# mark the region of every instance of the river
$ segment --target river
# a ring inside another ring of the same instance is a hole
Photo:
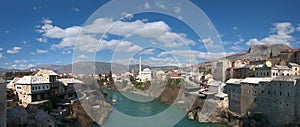
[[[181,127],[222,127],[227,125],[218,124],[204,123],[200,123],[196,121],[192,121],[188,120],[185,116],[186,113],[181,109],[176,106],[170,106],[166,104],[162,103],[157,100],[153,98],[129,93],[120,93],[120,92],[107,89],[102,89],[102,93],[103,92],[108,94],[108,100],[110,104],[111,102],[114,107],[103,127],[171,127],[169,126]],[[153,99],[152,101],[146,102],[140,102],[128,99],[121,94],[125,94],[128,96],[139,99]],[[113,99],[117,100],[114,104],[112,101]]]

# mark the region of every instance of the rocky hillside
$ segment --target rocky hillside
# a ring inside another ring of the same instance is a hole
[[[239,53],[228,56],[226,58],[230,60],[239,59],[248,59],[253,60],[259,58],[268,57],[273,56],[271,57],[278,56],[282,50],[285,50],[290,49],[292,48],[285,44],[278,44],[266,45],[260,44],[262,45],[254,45],[250,46],[249,50],[248,51],[244,51]]]

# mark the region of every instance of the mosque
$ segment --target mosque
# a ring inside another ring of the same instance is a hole
[[[139,75],[137,77],[137,81],[140,82],[151,81],[152,77],[151,74],[151,70],[149,68],[145,68],[142,72],[142,60],[140,56],[139,65]]]

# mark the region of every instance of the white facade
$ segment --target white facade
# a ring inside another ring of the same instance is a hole
[[[276,65],[273,67],[262,66],[256,67],[255,73],[255,77],[269,77],[286,76],[295,76],[299,75],[299,65],[293,64],[290,66],[284,66]]]
[[[139,74],[137,78],[138,81],[140,82],[151,81],[152,80],[151,71],[149,68],[145,68],[142,72],[142,61],[140,56],[139,69]]]
[[[24,76],[23,78],[19,79],[16,83],[16,90],[18,94],[19,99],[19,103],[26,107],[27,105],[28,104],[35,101],[45,100],[49,96],[48,94],[50,90],[50,86],[49,84],[50,82],[48,80],[41,76]]]
[[[161,71],[156,72],[156,79],[163,80],[167,79],[166,78],[166,73],[164,71],[160,70]]]

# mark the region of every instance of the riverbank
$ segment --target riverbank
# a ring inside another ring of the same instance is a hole
[[[173,86],[167,85],[163,86],[159,84],[153,84],[149,90],[146,90],[142,91],[138,89],[137,89],[132,85],[126,85],[116,83],[116,85],[110,86],[103,86],[100,88],[105,88],[113,90],[117,90],[121,92],[127,93],[131,93],[155,98],[159,101],[168,105],[172,105],[173,104],[177,105],[184,110],[185,110],[187,116],[185,116],[191,120],[197,121],[203,123],[216,123],[229,124],[228,117],[229,119],[228,112],[228,101],[227,99],[223,100],[218,100],[210,99],[208,102],[206,99],[202,98],[194,97],[194,103],[192,103],[190,99],[186,99],[192,95],[187,95],[182,91],[180,91],[180,87]],[[213,111],[208,111],[202,110],[202,109],[205,103],[206,107],[208,105],[213,105],[214,109],[210,109]]]
[[[141,127],[139,126],[148,127],[158,126],[167,127],[171,126],[178,127],[197,127],[201,126],[206,127],[223,127],[228,126],[224,124],[210,123],[202,123],[195,121],[188,120],[185,116],[186,112],[179,108],[175,106],[171,106],[161,102],[156,99],[151,97],[141,96],[137,94],[129,93],[125,93],[117,91],[106,89],[102,89],[102,92],[108,94],[108,100],[110,103],[112,99],[116,99],[118,101],[112,104],[114,108],[110,114],[108,119],[105,123],[103,127],[108,126],[108,127],[113,126],[120,126]],[[127,98],[127,96],[137,99],[143,98],[144,99],[155,99],[148,102],[140,102],[132,100]]]

